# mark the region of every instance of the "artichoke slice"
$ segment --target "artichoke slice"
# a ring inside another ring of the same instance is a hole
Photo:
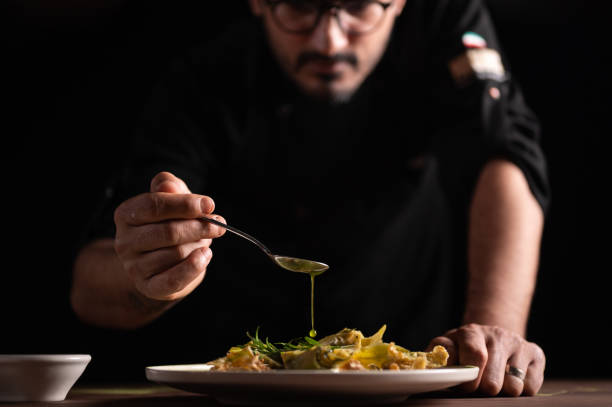
[[[299,350],[284,352],[281,353],[281,357],[284,365],[286,369],[305,369],[309,370],[316,369],[323,369],[323,367],[319,364],[318,359],[319,350],[318,347],[313,347],[305,351]]]
[[[345,328],[335,334],[324,337],[319,342],[320,345],[338,346],[345,346],[354,345],[358,347],[360,346],[364,336],[359,330]]]

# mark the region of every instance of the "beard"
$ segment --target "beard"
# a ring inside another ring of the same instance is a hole
[[[319,101],[334,104],[340,104],[348,102],[357,89],[342,87],[337,83],[342,80],[343,72],[337,72],[327,73],[319,72],[314,74],[314,86],[309,86],[306,84],[299,83],[299,79],[296,78],[298,85],[307,96]],[[312,62],[317,63],[317,62],[331,64],[341,62],[345,63],[354,71],[358,71],[359,63],[357,56],[352,53],[339,53],[331,56],[322,54],[315,52],[308,51],[299,55],[295,67],[294,73],[298,75],[299,71]]]
[[[337,74],[319,74],[317,77],[317,86],[308,88],[304,86],[300,86],[300,87],[305,95],[316,101],[333,105],[337,105],[349,103],[356,91],[356,89],[339,88],[334,82],[338,80],[341,75]]]

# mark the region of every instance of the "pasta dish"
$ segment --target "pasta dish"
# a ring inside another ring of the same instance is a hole
[[[386,343],[382,338],[386,328],[385,324],[373,336],[365,337],[360,330],[345,328],[335,334],[327,336],[318,341],[308,337],[284,343],[274,343],[260,339],[257,330],[254,336],[247,334],[251,340],[243,345],[231,347],[226,355],[208,363],[213,371],[265,371],[275,369],[320,369],[345,370],[387,370],[428,369],[446,366],[449,354],[443,346],[435,346],[431,352],[410,351],[392,342]]]

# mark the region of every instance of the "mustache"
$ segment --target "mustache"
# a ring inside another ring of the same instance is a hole
[[[342,62],[346,62],[350,64],[356,70],[358,66],[358,60],[355,54],[349,53],[340,53],[332,55],[326,55],[316,52],[312,51],[308,51],[300,54],[298,57],[296,64],[296,71],[298,71],[305,65],[310,62],[322,62],[329,63]]]

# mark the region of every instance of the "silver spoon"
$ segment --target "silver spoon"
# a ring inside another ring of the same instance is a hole
[[[315,261],[292,257],[273,254],[268,248],[252,236],[233,227],[218,221],[207,217],[203,217],[200,219],[222,227],[235,234],[248,240],[253,243],[266,253],[271,260],[278,265],[283,268],[290,271],[305,273],[313,275],[318,275],[329,269],[329,266],[323,263]]]

